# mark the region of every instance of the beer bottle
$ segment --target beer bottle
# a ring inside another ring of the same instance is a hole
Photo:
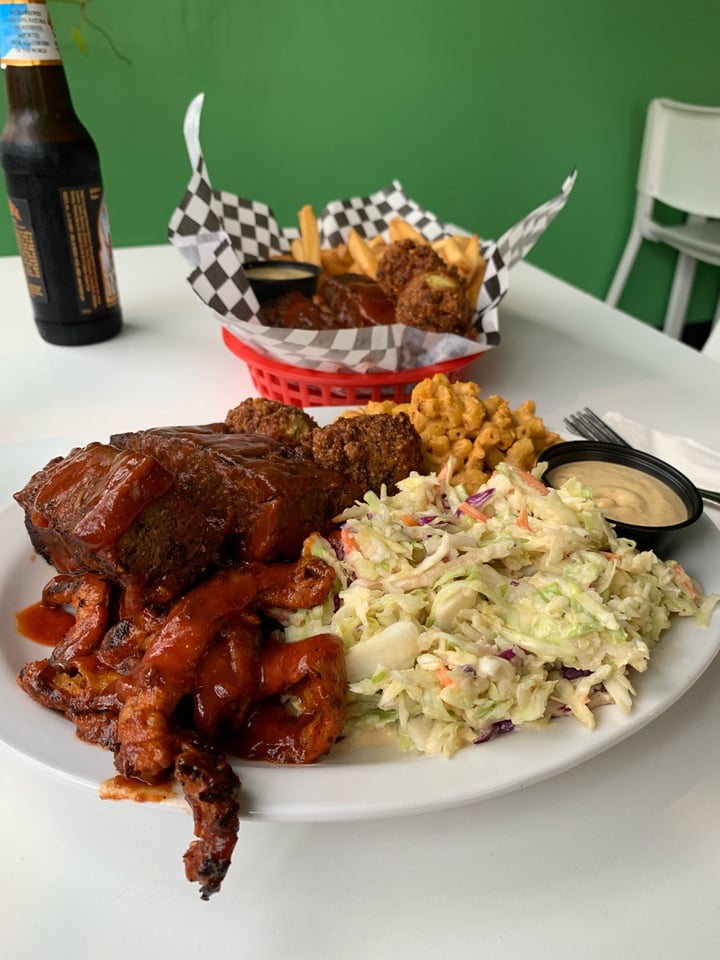
[[[60,52],[44,0],[0,0],[0,64],[4,72],[8,109],[7,121],[0,139],[0,163],[4,172],[10,209],[38,331],[47,342],[62,345],[82,345],[108,340],[120,331],[122,323],[98,153],[93,140],[74,111]]]

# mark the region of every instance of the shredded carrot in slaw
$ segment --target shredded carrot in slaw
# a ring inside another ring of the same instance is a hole
[[[549,489],[539,480],[527,471],[515,468],[515,473],[529,486],[538,492],[545,496],[549,494]]]
[[[487,522],[489,518],[486,514],[466,501],[460,503],[458,508],[461,512],[478,521],[483,522]]]
[[[517,518],[515,522],[518,527],[529,530],[530,529],[527,508],[523,507]]]

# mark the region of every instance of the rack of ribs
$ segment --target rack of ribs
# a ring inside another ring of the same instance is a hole
[[[295,560],[307,535],[327,527],[334,509],[333,494],[343,484],[341,474],[323,468],[269,437],[228,433],[212,426],[159,429],[115,436],[109,444],[93,443],[51,461],[14,496],[24,510],[27,530],[35,550],[61,572],[94,572],[141,596],[145,602],[165,603],[193,584],[204,572],[250,560]]]

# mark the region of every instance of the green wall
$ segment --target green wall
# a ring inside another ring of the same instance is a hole
[[[181,129],[185,108],[196,92],[206,93],[200,138],[214,186],[269,202],[283,224],[293,223],[300,205],[371,191],[398,177],[409,194],[443,218],[494,238],[539,203],[556,193],[570,168],[578,167],[578,181],[567,207],[527,259],[597,296],[604,296],[628,232],[634,200],[634,181],[647,103],[655,95],[706,104],[720,103],[717,42],[720,31],[720,4],[715,0],[610,0],[606,2],[509,0],[333,0],[92,0],[89,14],[106,28],[130,65],[115,57],[100,36],[85,28],[89,51],[85,57],[73,46],[69,30],[80,21],[76,7],[54,0],[51,6],[78,112],[100,147],[115,246],[164,242],[168,218],[181,197],[190,172]],[[661,323],[674,265],[672,252],[646,244],[620,306],[656,326]],[[709,320],[718,292],[719,271],[701,267],[689,320]],[[0,209],[0,254],[16,253],[9,218]]]

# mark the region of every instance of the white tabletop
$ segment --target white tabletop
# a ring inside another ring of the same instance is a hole
[[[233,955],[253,958],[428,958],[462,956],[488,958],[693,960],[715,955],[720,931],[717,901],[720,870],[720,740],[719,660],[680,701],[636,735],[569,772],[497,798],[438,813],[356,823],[242,823],[233,864],[220,894],[204,904],[183,875],[181,858],[192,831],[188,817],[156,805],[101,801],[93,791],[66,782],[0,747],[0,955],[15,960],[106,958]],[[6,503],[34,470],[80,441],[103,440],[114,430],[222,419],[227,409],[255,392],[245,366],[223,346],[218,323],[206,313],[184,282],[184,266],[174,249],[159,247],[117,251],[117,265],[126,326],[118,339],[83,349],[48,346],[35,332],[18,259],[0,259],[0,502]],[[501,311],[501,345],[478,360],[469,371],[485,393],[501,393],[514,405],[532,397],[546,422],[561,427],[562,415],[587,404],[601,412],[612,409],[719,448],[720,368],[715,362],[526,264],[519,264]]]

